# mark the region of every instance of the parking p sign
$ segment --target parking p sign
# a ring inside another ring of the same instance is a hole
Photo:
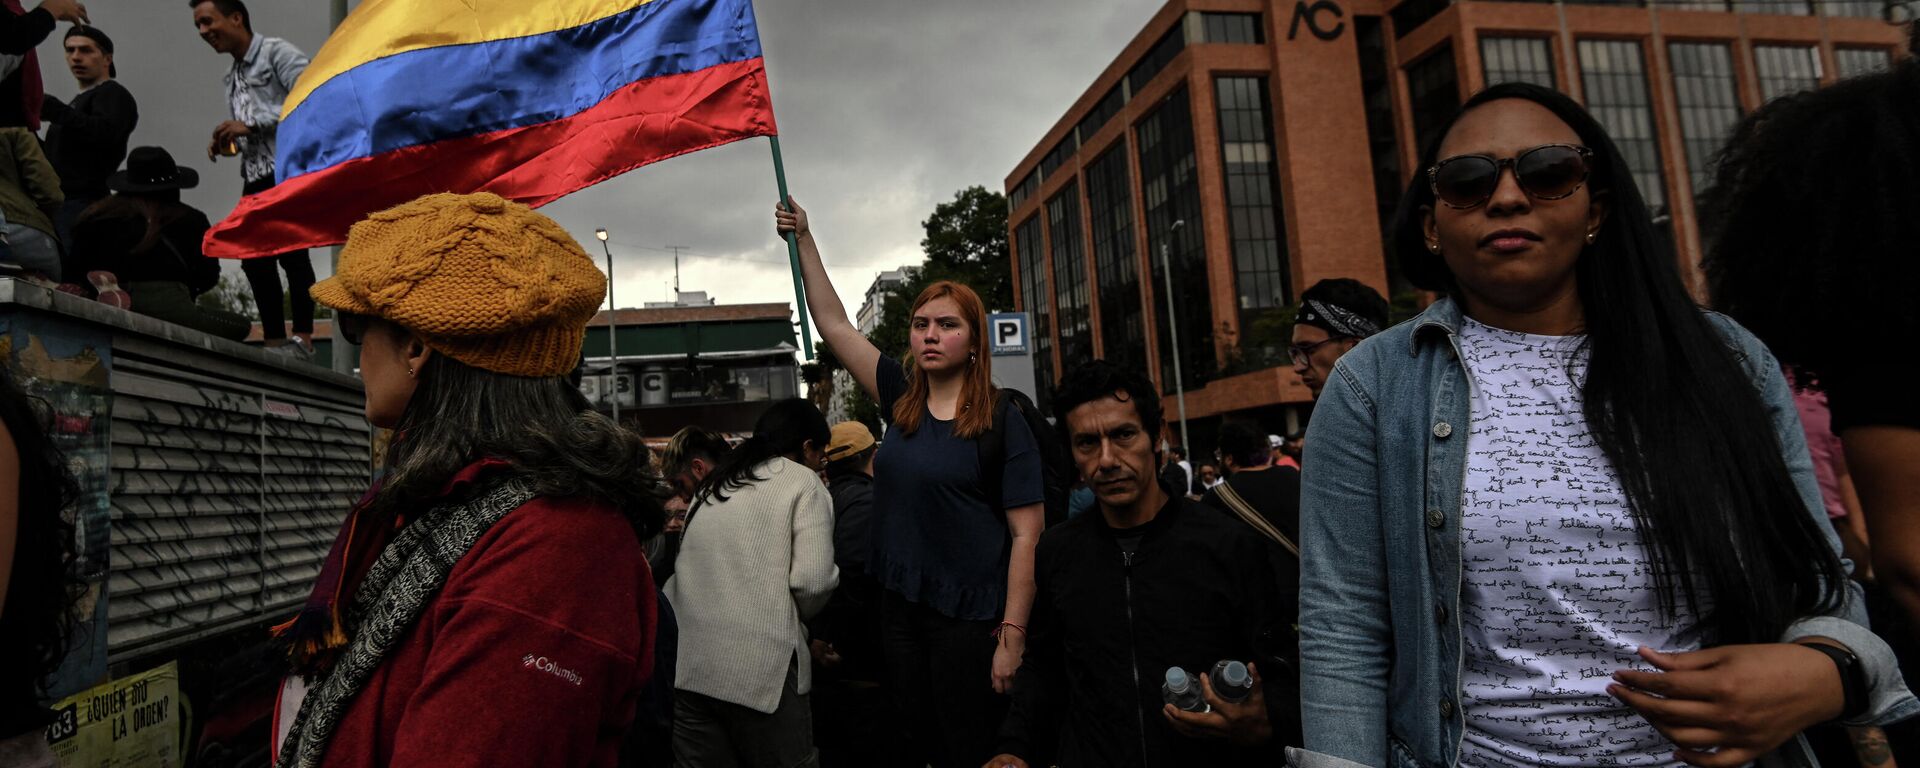
[[[1025,355],[1028,351],[1027,318],[1026,313],[996,313],[989,316],[991,355],[998,356]]]

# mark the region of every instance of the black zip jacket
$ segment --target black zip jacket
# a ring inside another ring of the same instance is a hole
[[[1284,595],[1276,577],[1273,549],[1246,524],[1197,503],[1174,497],[1147,526],[1134,554],[1124,555],[1101,513],[1084,514],[1043,534],[1036,553],[1036,592],[1026,653],[1013,687],[1011,707],[1001,731],[1000,751],[1019,756],[1033,766],[1267,766],[1283,764],[1283,746],[1299,744],[1298,685],[1291,623],[1298,597]],[[1261,674],[1273,738],[1265,745],[1246,749],[1222,740],[1195,740],[1179,735],[1163,716],[1161,688],[1167,668],[1178,664],[1196,677],[1224,659],[1255,662]]]

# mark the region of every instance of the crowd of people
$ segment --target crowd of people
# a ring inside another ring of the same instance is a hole
[[[0,177],[0,261],[14,266],[14,275],[222,338],[241,340],[252,334],[253,318],[196,300],[220,284],[219,261],[203,255],[201,242],[210,225],[206,214],[181,201],[180,191],[198,186],[198,172],[179,165],[164,147],[130,146],[139,121],[138,100],[116,77],[115,45],[105,29],[89,25],[84,6],[74,0],[46,0],[32,11],[0,7]],[[233,60],[223,82],[231,115],[215,126],[206,151],[209,160],[237,156],[245,194],[255,194],[274,185],[275,130],[284,100],[307,66],[307,56],[285,40],[253,33],[251,12],[242,0],[195,0],[188,4],[195,29],[212,50]],[[241,263],[257,309],[265,348],[300,358],[311,357],[315,305],[308,292],[315,280],[310,256],[305,250]],[[73,22],[64,35],[65,62],[80,92],[69,103],[44,92],[36,48],[62,20]]]
[[[1893,765],[1899,724],[1920,712],[1902,673],[1920,615],[1920,426],[1892,339],[1920,330],[1903,290],[1920,280],[1910,249],[1920,234],[1920,61],[1772,103],[1744,121],[1717,169],[1709,312],[1689,294],[1620,149],[1592,114],[1557,90],[1511,83],[1478,93],[1438,130],[1392,224],[1394,258],[1433,299],[1417,317],[1394,325],[1379,293],[1354,279],[1323,280],[1302,293],[1288,351],[1316,403],[1304,435],[1240,419],[1220,424],[1210,462],[1170,443],[1160,392],[1143,369],[1072,359],[1042,413],[1023,394],[995,388],[981,299],[969,285],[938,281],[912,301],[907,350],[879,350],[846,317],[805,211],[790,198],[774,210],[776,232],[794,236],[814,326],[886,418],[883,430],[829,421],[806,399],[772,402],[743,442],[690,426],[652,457],[638,436],[595,412],[569,379],[607,282],[584,251],[549,218],[490,194],[434,195],[373,215],[352,229],[336,276],[310,289],[361,354],[368,422],[396,435],[374,486],[350,511],[301,612],[273,630],[287,661],[271,746],[279,765],[882,766]],[[38,687],[65,645],[61,577],[72,539],[60,514],[74,494],[33,403],[9,384],[0,393],[0,638],[0,673],[0,764],[48,765]],[[205,221],[165,194],[193,181],[161,149],[137,150],[75,219],[70,241],[106,252],[178,248]],[[233,60],[234,120],[217,129],[211,154],[239,140],[250,189],[271,180],[270,126],[258,122],[305,59],[281,41],[256,37],[237,1],[195,2],[202,37]],[[135,299],[177,308],[205,278],[180,273],[182,289],[121,263]],[[111,68],[111,42],[94,29],[68,52]],[[66,194],[63,175],[22,171],[37,200]],[[541,291],[495,291],[500,270]],[[77,14],[71,0],[47,0],[35,14]],[[1,143],[28,158],[38,147],[25,133]]]

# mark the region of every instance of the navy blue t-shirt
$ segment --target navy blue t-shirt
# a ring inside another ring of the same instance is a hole
[[[954,619],[995,621],[1004,611],[1010,539],[1004,511],[1044,501],[1041,463],[1035,439],[1024,420],[1010,403],[1003,419],[1006,446],[1001,498],[993,505],[985,498],[976,442],[955,436],[953,422],[938,420],[924,410],[918,431],[908,436],[897,425],[889,424],[875,460],[872,572],[885,587]],[[900,362],[881,355],[876,374],[881,412],[890,419],[895,401],[905,393],[908,383]]]

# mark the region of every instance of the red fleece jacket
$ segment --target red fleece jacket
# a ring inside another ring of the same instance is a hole
[[[636,534],[625,520],[609,508],[576,499],[536,498],[500,519],[450,573],[445,586],[346,709],[322,761],[327,768],[510,766],[614,767],[624,733],[636,713],[637,695],[651,670],[656,626],[656,588]]]

